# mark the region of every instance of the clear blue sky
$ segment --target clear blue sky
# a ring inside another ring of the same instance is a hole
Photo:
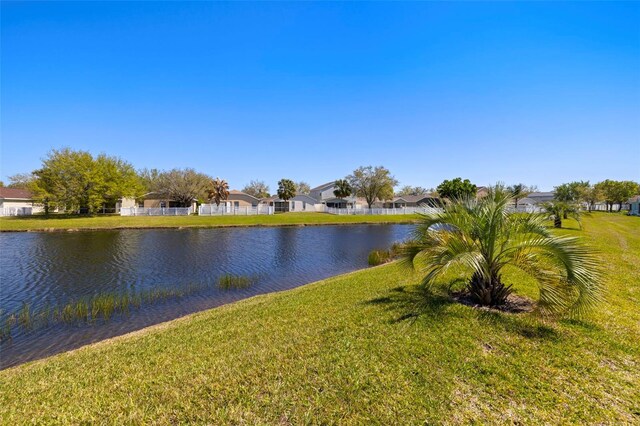
[[[462,176],[481,186],[496,182],[536,184],[543,191],[569,180],[640,179],[640,3],[555,2],[551,3],[153,3],[149,2],[13,3],[2,1],[1,32],[1,178],[37,168],[48,150],[65,146],[120,156],[140,168],[190,167],[228,180],[233,188],[240,188],[251,179],[263,179],[273,188],[280,177],[306,181],[313,186],[345,176],[359,165],[386,165],[402,184],[437,186],[443,179]]]

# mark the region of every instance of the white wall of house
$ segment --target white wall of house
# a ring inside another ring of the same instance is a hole
[[[309,202],[297,200],[291,200],[290,202],[289,200],[290,206],[290,212],[316,212],[316,205],[318,204],[313,204]]]
[[[36,204],[31,201],[25,200],[8,200],[0,200],[0,208],[26,208],[24,207],[32,208],[32,212],[35,213],[43,212],[44,210],[43,206]]]

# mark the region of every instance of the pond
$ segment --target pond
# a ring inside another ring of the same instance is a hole
[[[70,233],[0,233],[0,326],[5,334],[0,344],[0,369],[78,347],[192,313],[259,294],[288,289],[335,275],[366,267],[368,253],[374,249],[385,249],[409,236],[412,227],[408,225],[355,225],[294,227],[90,231]],[[110,311],[105,300],[126,305],[126,309]],[[99,312],[94,320],[77,320],[78,315],[91,318],[92,308]],[[232,285],[221,286],[225,276]]]

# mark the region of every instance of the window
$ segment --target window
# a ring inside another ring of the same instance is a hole
[[[290,203],[291,207],[290,209],[291,211],[295,210],[295,202],[293,201],[291,201],[291,205]]]
[[[160,208],[166,208],[166,202],[164,201],[160,201]]]
[[[234,201],[234,208],[237,208],[235,209],[239,208],[239,201]]]

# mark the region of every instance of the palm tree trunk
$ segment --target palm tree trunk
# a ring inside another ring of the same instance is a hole
[[[508,296],[511,292],[511,286],[505,286],[501,281],[501,277],[495,273],[492,273],[491,279],[487,279],[480,274],[476,272],[472,277],[467,289],[472,298],[482,306],[495,306],[504,304],[506,301]]]
[[[562,226],[562,220],[559,214],[555,214],[557,215],[554,215],[554,227],[557,228],[561,228]]]

